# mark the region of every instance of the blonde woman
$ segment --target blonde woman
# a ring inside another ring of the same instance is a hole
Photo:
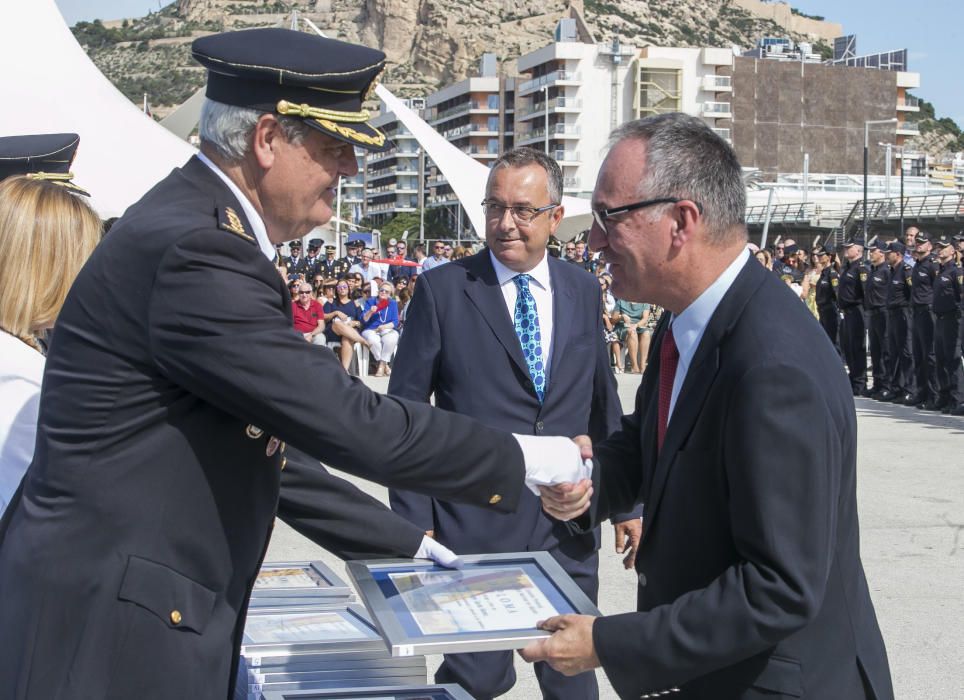
[[[54,325],[74,278],[100,239],[102,223],[86,202],[59,185],[23,177],[11,177],[0,183],[0,397],[0,510],[0,515],[6,509],[33,457],[44,357],[40,336]]]

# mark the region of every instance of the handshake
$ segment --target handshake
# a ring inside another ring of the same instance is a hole
[[[570,440],[564,437],[538,437],[514,434],[525,456],[525,485],[541,498],[543,509],[552,517],[561,521],[568,521],[580,516],[588,509],[593,491],[591,478],[592,470],[592,446],[589,437],[582,434]]]

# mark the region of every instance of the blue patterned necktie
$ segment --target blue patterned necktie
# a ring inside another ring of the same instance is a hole
[[[522,349],[539,402],[543,402],[546,385],[546,373],[542,355],[541,333],[538,314],[535,300],[529,288],[530,274],[520,274],[513,278],[517,288],[517,296],[514,313],[514,327],[521,344]]]

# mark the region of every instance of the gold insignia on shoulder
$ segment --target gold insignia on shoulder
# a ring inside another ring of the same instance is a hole
[[[861,272],[860,275],[860,279],[862,282],[866,281],[868,276],[867,273],[863,272]]]
[[[236,234],[250,241],[255,241],[254,237],[247,233],[239,216],[233,208],[229,207],[224,207],[224,215],[225,219],[221,223],[221,228]]]
[[[831,278],[831,284],[833,287],[837,287],[839,283],[839,280],[836,278]]]

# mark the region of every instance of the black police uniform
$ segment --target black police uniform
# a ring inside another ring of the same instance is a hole
[[[327,252],[334,252],[335,246],[326,246],[326,257],[318,262],[318,270],[324,279],[338,279],[347,273],[349,267],[343,259],[328,259]]]
[[[294,256],[293,255],[285,258],[285,261],[289,277],[292,277],[299,274],[304,275],[305,279],[310,279],[307,274],[308,269],[307,258],[303,255]]]
[[[911,402],[921,409],[927,404],[933,404],[937,401],[938,389],[934,340],[935,320],[932,308],[933,292],[933,284],[938,272],[939,264],[935,255],[931,254],[925,258],[919,258],[913,268],[913,283],[911,293],[911,302],[913,311],[912,340],[913,360],[916,373],[916,383],[917,391]]]
[[[887,344],[887,318],[886,301],[891,279],[891,269],[885,262],[878,265],[868,265],[867,279],[864,288],[865,307],[867,311],[869,347],[873,382],[872,390],[864,395],[875,397],[891,387],[887,370],[888,365]]]
[[[829,265],[822,270],[818,279],[815,295],[815,300],[821,325],[834,345],[839,346],[837,337],[839,322],[839,311],[837,303],[837,288],[839,284],[839,275],[833,267]]]
[[[241,205],[222,179],[195,157],[132,205],[79,273],[61,313],[46,366],[33,461],[0,526],[0,687],[20,698],[180,698],[224,700],[233,696],[240,642],[250,591],[267,547],[277,506],[285,440],[332,466],[397,487],[511,512],[523,486],[523,457],[515,439],[462,416],[376,394],[346,374],[333,354],[318,352],[292,329],[291,299],[273,264],[262,253]],[[267,112],[283,93],[298,103],[331,99],[331,112],[361,111],[361,98],[384,65],[383,53],[290,30],[260,28],[196,39],[194,56],[210,66],[207,97],[231,104],[241,101],[213,70],[230,72],[252,107]],[[365,123],[320,119],[319,130],[369,148],[386,141]],[[265,68],[279,54],[289,58],[285,65]],[[337,91],[309,91],[308,81]],[[353,104],[344,91],[356,85]]]
[[[953,260],[940,267],[933,286],[933,310],[935,317],[935,343],[936,370],[939,389],[937,401],[927,408],[944,409],[949,413],[964,403],[964,376],[962,376],[961,351],[958,335],[964,308],[964,271]]]
[[[837,293],[839,306],[843,315],[842,322],[839,330],[841,347],[847,367],[853,394],[858,396],[866,385],[866,352],[865,325],[862,308],[864,292],[863,288],[868,272],[861,261],[847,261],[840,273]]]
[[[905,403],[912,400],[916,394],[916,381],[914,369],[914,359],[911,346],[912,318],[910,305],[913,282],[913,266],[901,261],[891,268],[891,279],[886,304],[888,321],[887,336],[888,358],[887,373],[891,391],[880,394],[879,399]]]

